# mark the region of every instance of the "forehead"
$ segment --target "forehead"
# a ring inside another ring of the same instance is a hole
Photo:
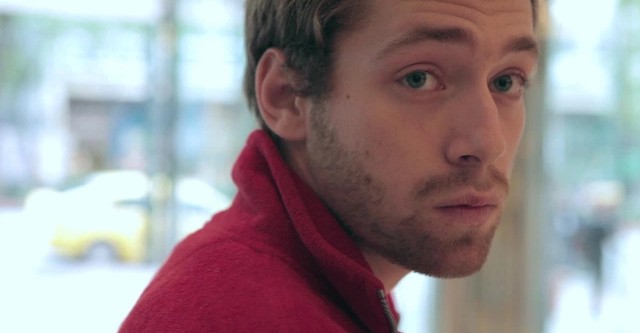
[[[533,25],[534,15],[533,0],[370,0],[369,4],[373,10],[372,12],[390,17],[390,10],[395,8],[404,7],[411,7],[422,13],[422,9],[436,13],[440,12],[444,13],[457,14],[464,16],[477,14],[481,14],[490,17],[494,17],[499,14],[503,13],[524,14],[530,17],[528,21]]]
[[[534,37],[533,9],[531,0],[371,0],[364,18],[356,28],[347,34],[358,35],[364,38],[373,36],[378,42],[388,38],[396,38],[401,35],[422,27],[441,28],[458,28],[471,42],[480,43],[491,42],[514,35]]]

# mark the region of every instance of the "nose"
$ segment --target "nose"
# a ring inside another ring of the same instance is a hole
[[[505,140],[504,123],[497,105],[490,91],[485,88],[458,97],[452,114],[454,118],[451,124],[450,136],[446,148],[446,158],[448,163],[457,167],[483,167],[492,164],[505,153],[507,144]]]

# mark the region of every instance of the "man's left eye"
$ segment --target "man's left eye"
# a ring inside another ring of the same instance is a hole
[[[520,75],[516,74],[505,74],[497,77],[492,80],[490,84],[492,91],[503,94],[516,95],[520,95],[523,91],[526,86],[527,82],[525,78]]]
[[[508,92],[512,88],[514,84],[514,80],[512,76],[513,75],[502,75],[493,80],[493,87],[496,91],[503,92]]]

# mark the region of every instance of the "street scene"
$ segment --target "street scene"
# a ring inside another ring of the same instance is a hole
[[[248,136],[258,125],[242,94],[245,60],[242,0],[100,0],[72,1],[0,0],[0,333],[100,333],[115,332],[174,245],[205,224],[211,216],[229,206],[237,190],[231,177],[233,165]],[[495,270],[481,285],[492,286],[467,309],[453,308],[453,321],[470,313],[487,315],[486,322],[498,320],[500,296],[518,303],[521,316],[539,318],[545,333],[640,333],[640,93],[640,0],[608,1],[555,0],[539,8],[540,65],[525,97],[527,123],[516,174],[515,185],[514,207],[522,207],[526,221],[507,221],[518,233],[503,244],[528,243],[508,258],[541,274]],[[393,292],[402,317],[400,328],[404,333],[438,333],[439,303],[444,297],[436,279],[411,273]],[[502,278],[523,277],[527,283],[514,283],[515,289],[544,294],[541,303],[520,297],[506,297],[496,275]]]

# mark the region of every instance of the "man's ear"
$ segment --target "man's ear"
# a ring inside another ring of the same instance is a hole
[[[282,50],[270,47],[262,56],[257,65],[255,78],[256,97],[261,116],[268,127],[277,135],[283,139],[291,141],[302,140],[306,138],[306,124],[311,105],[308,98],[299,96],[296,91],[296,75],[286,66],[286,58]]]

